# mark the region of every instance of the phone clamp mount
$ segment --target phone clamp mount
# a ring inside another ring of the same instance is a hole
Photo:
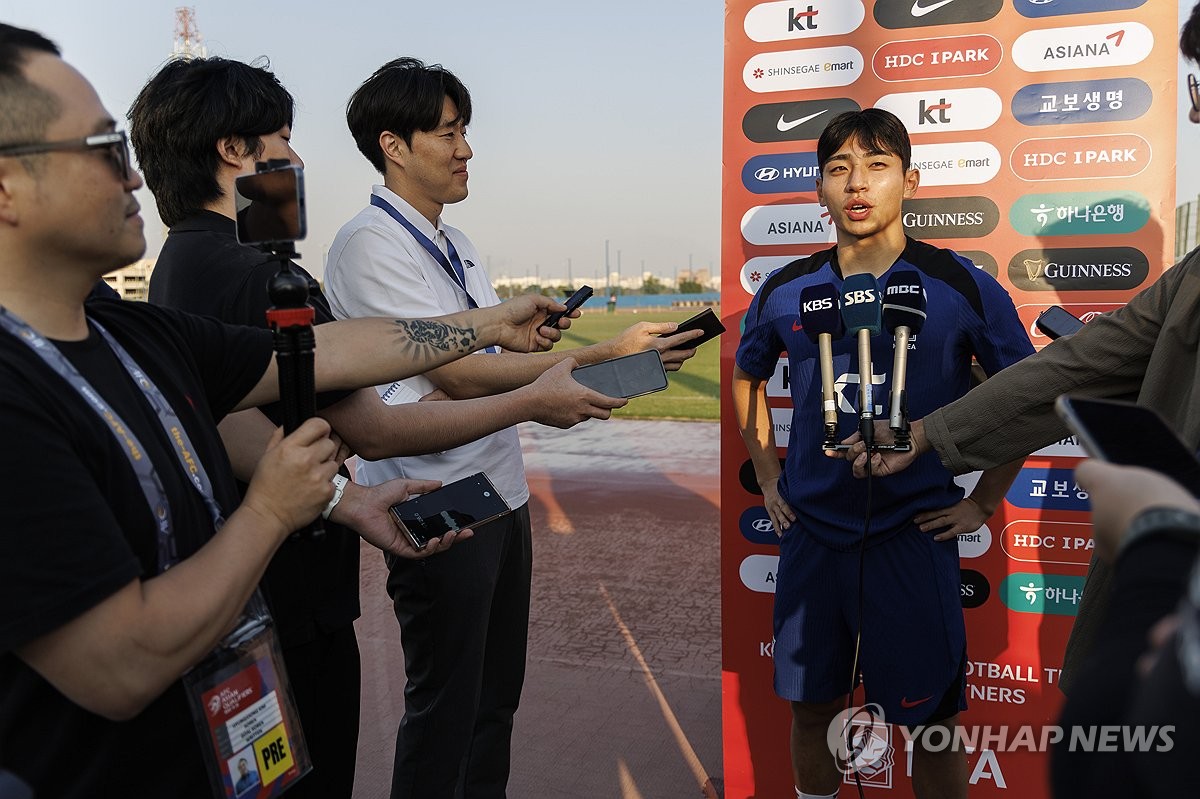
[[[304,421],[316,414],[314,363],[315,339],[313,328],[315,312],[309,301],[309,282],[304,276],[292,269],[291,261],[300,258],[292,240],[267,241],[260,245],[279,262],[279,270],[268,283],[268,295],[272,304],[265,314],[274,336],[273,344],[278,371],[280,400],[285,434],[293,433]],[[322,538],[325,533],[320,516],[292,537]],[[271,159],[256,164],[256,174],[290,166],[288,159]]]
[[[868,440],[867,450],[871,452],[906,452],[911,451],[911,430],[905,401],[900,408],[899,418],[892,417],[890,426],[893,434],[893,443],[880,443],[874,440],[873,431],[873,420],[863,420],[860,427],[860,433],[870,430],[863,438]],[[822,445],[823,450],[828,451],[847,452],[852,445],[839,443],[836,424],[825,424],[825,439]]]

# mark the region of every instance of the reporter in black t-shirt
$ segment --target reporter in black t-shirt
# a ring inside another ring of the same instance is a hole
[[[231,412],[278,399],[278,379],[268,332],[133,302],[86,299],[99,277],[141,258],[146,245],[134,192],[142,181],[130,167],[125,141],[88,81],[58,57],[57,47],[35,32],[0,26],[0,235],[0,424],[6,436],[0,466],[0,769],[31,785],[38,797],[206,797],[211,795],[179,677],[208,653],[236,619],[275,550],[290,531],[308,522],[331,499],[335,449],[324,420],[310,420],[288,438],[275,434],[241,502],[215,424]],[[531,295],[501,306],[426,320],[358,320],[325,325],[317,330],[316,384],[320,390],[347,389],[400,379],[490,345],[519,350],[547,349],[559,335],[539,323],[562,305]],[[207,502],[186,476],[202,464],[212,483]]]

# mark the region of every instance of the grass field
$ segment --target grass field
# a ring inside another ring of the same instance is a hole
[[[631,399],[626,407],[614,412],[614,417],[646,419],[718,420],[720,405],[719,342],[711,341],[700,347],[695,357],[686,362],[680,371],[668,373],[670,386],[663,391]],[[555,349],[567,349],[586,345],[610,338],[639,321],[683,321],[695,313],[697,309],[681,309],[677,311],[656,311],[604,313],[584,313],[565,334]]]

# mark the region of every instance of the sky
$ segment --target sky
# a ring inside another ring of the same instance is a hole
[[[546,0],[415,2],[408,0],[339,2],[196,0],[192,5],[209,54],[247,61],[263,56],[298,103],[292,143],[306,163],[309,236],[298,245],[304,267],[320,277],[325,255],[339,227],[365,205],[379,176],[359,153],[345,125],[344,104],[353,90],[381,64],[405,54],[445,65],[469,86],[475,111],[468,134],[473,150],[468,199],[444,210],[445,221],[467,232],[488,263],[492,277],[566,276],[568,258],[576,282],[603,281],[606,239],[613,271],[620,251],[623,276],[650,270],[668,278],[689,264],[719,272],[721,89],[724,6],[711,0],[609,0],[601,4]],[[91,80],[110,112],[121,121],[139,89],[170,55],[175,26],[175,3],[144,0],[110,0],[100,3],[71,0],[0,0],[0,20],[39,31],[59,43],[65,58]],[[164,235],[150,192],[139,191],[150,257],[156,255]]]
[[[718,0],[609,0],[602,4],[536,0],[495,0],[306,2],[198,0],[192,5],[209,54],[249,61],[263,56],[298,102],[292,143],[305,161],[310,236],[298,246],[305,267],[320,277],[325,255],[339,227],[365,205],[378,175],[359,154],[344,124],[344,105],[352,90],[378,66],[402,54],[442,63],[465,82],[473,96],[469,198],[445,210],[443,219],[468,233],[487,262],[493,278],[541,276],[544,284],[566,276],[569,261],[574,282],[603,281],[606,240],[610,267],[626,276],[648,270],[669,279],[690,264],[719,274],[722,82],[724,4]],[[103,4],[73,0],[0,0],[0,19],[37,30],[58,42],[66,57],[92,81],[109,110],[121,120],[141,86],[170,55],[175,26],[175,4],[145,0],[109,0]],[[150,257],[157,254],[164,232],[148,189],[140,192]],[[1200,165],[1186,159],[1177,173],[1177,196],[1185,200],[1200,196]],[[1180,151],[1195,152],[1200,132],[1180,115]],[[1180,64],[1178,88],[1180,103],[1186,103],[1185,73],[1199,67]],[[1182,19],[1195,0],[1178,0]]]

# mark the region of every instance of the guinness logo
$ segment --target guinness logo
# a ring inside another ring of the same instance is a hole
[[[1141,251],[1128,247],[1109,247],[1105,248],[1057,248],[1021,251],[1012,257],[1008,269],[1008,277],[1016,288],[1028,291],[1116,291],[1133,289],[1143,284],[1149,273],[1149,260]]]

